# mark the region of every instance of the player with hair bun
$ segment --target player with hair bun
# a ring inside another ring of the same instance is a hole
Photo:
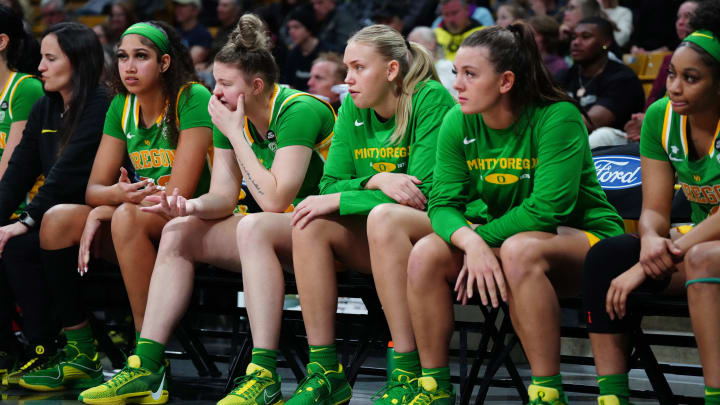
[[[141,210],[172,218],[164,228],[152,277],[145,318],[135,354],[129,357],[127,367],[107,383],[82,393],[80,398],[87,403],[102,403],[107,394],[149,403],[164,403],[168,398],[167,391],[162,385],[165,380],[164,349],[175,325],[183,315],[192,294],[195,262],[201,262],[242,273],[245,297],[254,345],[251,362],[244,377],[237,380],[236,387],[220,404],[281,403],[280,380],[276,368],[284,292],[283,268],[291,267],[291,211],[305,196],[316,193],[335,120],[334,111],[330,105],[306,93],[280,87],[277,83],[278,69],[270,52],[264,23],[254,14],[244,14],[222,50],[216,55],[213,69],[216,85],[208,107],[214,126],[213,130],[214,158],[210,191],[190,200],[170,187],[149,199],[157,203]],[[245,215],[233,215],[244,180],[254,199],[264,212]],[[132,389],[120,389],[127,384],[134,384]]]

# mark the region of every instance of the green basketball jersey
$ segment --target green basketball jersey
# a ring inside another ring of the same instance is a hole
[[[17,72],[12,72],[0,91],[0,155],[1,157],[6,146],[11,127],[13,123],[27,120],[33,105],[37,100],[44,95],[42,84],[38,79],[31,75]]]
[[[137,174],[143,179],[151,178],[155,180],[155,184],[164,186],[169,182],[172,170],[176,148],[171,142],[161,115],[149,128],[145,128],[141,122],[139,102],[134,94],[118,94],[113,99],[107,113],[104,128],[104,133],[126,142],[128,154]],[[211,93],[202,85],[193,83],[183,87],[178,95],[178,101],[176,105],[177,122],[179,131],[197,127],[204,127],[213,128],[207,108]],[[209,190],[210,176],[209,165],[206,161],[195,192],[195,197],[204,194]]]
[[[265,139],[261,137],[254,125],[246,117],[243,134],[245,139],[250,145],[252,150],[265,168],[269,170],[272,166],[277,150],[284,147],[294,145],[301,145],[311,148],[313,152],[303,183],[289,210],[290,210],[307,196],[318,193],[318,184],[322,175],[323,167],[333,135],[333,128],[335,121],[334,111],[329,104],[309,94],[292,89],[275,85],[270,104],[270,119],[267,133]],[[232,145],[225,135],[216,128],[213,128],[213,142],[215,147],[225,149],[233,149]]]
[[[697,151],[702,157],[694,161],[689,155],[688,142],[689,126],[687,116],[673,111],[669,98],[664,98],[652,104],[647,110],[641,131],[640,152],[642,156],[658,160],[669,161],[677,173],[678,181],[682,188],[683,192],[691,205],[691,218],[694,223],[698,223],[717,211],[720,204],[720,120],[716,128],[714,139],[707,153],[703,155],[704,151]]]
[[[481,114],[463,114],[458,105],[445,116],[439,135],[433,188],[429,199],[429,217],[436,233],[449,243],[453,233],[470,222],[483,225],[474,229],[488,245],[498,247],[509,237],[521,232],[536,231],[555,233],[558,226],[567,226],[590,232],[601,239],[623,233],[622,219],[608,201],[598,181],[588,144],[588,136],[579,110],[569,102],[558,102],[546,106],[530,107],[513,124],[503,129],[493,129],[486,124]]]
[[[339,214],[344,215],[366,215],[377,205],[397,202],[379,190],[369,190],[364,188],[372,176],[382,172],[403,173],[414,176],[423,183],[417,186],[427,197],[432,185],[438,134],[444,116],[455,103],[449,92],[436,80],[424,80],[417,85],[411,101],[411,112],[404,135],[401,141],[395,144],[389,142],[396,125],[395,116],[383,121],[372,108],[358,108],[350,96],[344,99],[335,128],[336,135],[333,142],[320,186],[322,194],[340,193]]]

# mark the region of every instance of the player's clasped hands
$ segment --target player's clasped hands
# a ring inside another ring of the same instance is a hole
[[[424,210],[427,203],[426,197],[418,187],[423,182],[414,176],[402,173],[378,173],[371,178],[368,182],[367,189],[379,189],[386,195],[400,204],[421,210]]]
[[[640,263],[646,275],[654,279],[662,279],[677,271],[675,267],[676,258],[681,257],[684,252],[677,248],[671,239],[658,236],[646,236],[641,239]]]

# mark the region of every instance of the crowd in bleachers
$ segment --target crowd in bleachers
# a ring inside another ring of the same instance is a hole
[[[508,302],[512,321],[532,367],[531,404],[567,404],[560,375],[559,296],[582,294],[598,372],[601,404],[629,404],[627,335],[638,320],[626,305],[630,291],[687,293],[705,375],[706,404],[720,399],[720,316],[697,308],[716,307],[720,298],[717,235],[720,169],[720,6],[715,0],[285,0],[270,2],[242,0],[92,0],[87,2],[0,0],[0,375],[3,385],[43,391],[84,388],[79,400],[97,404],[128,400],[159,404],[167,401],[165,345],[191,299],[196,262],[242,273],[254,347],[250,367],[221,405],[274,405],[282,401],[276,368],[285,274],[292,269],[297,282],[310,351],[308,374],[289,401],[292,405],[345,403],[352,394],[334,347],[337,267],[372,274],[394,343],[394,365],[376,403],[454,405],[455,391],[450,383],[448,343],[454,326],[450,294],[463,304],[477,294],[485,306]],[[105,383],[79,281],[99,259],[119,265],[131,308],[137,346],[124,368]],[[624,234],[623,221],[600,187],[591,149],[630,144],[642,157],[644,198],[638,234]],[[670,228],[670,206],[677,187],[692,205],[692,227]],[[19,308],[24,345],[11,333]],[[66,345],[57,345],[60,328]]]

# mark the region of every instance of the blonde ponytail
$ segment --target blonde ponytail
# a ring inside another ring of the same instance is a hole
[[[433,58],[425,48],[415,43],[406,42],[397,31],[385,25],[377,25],[367,26],[351,37],[347,42],[357,42],[372,46],[388,61],[394,60],[398,62],[400,71],[395,81],[397,94],[399,98],[398,104],[395,114],[395,128],[389,140],[389,144],[397,144],[401,142],[406,132],[412,111],[412,98],[418,85],[423,81],[429,79],[439,80],[434,65]]]

